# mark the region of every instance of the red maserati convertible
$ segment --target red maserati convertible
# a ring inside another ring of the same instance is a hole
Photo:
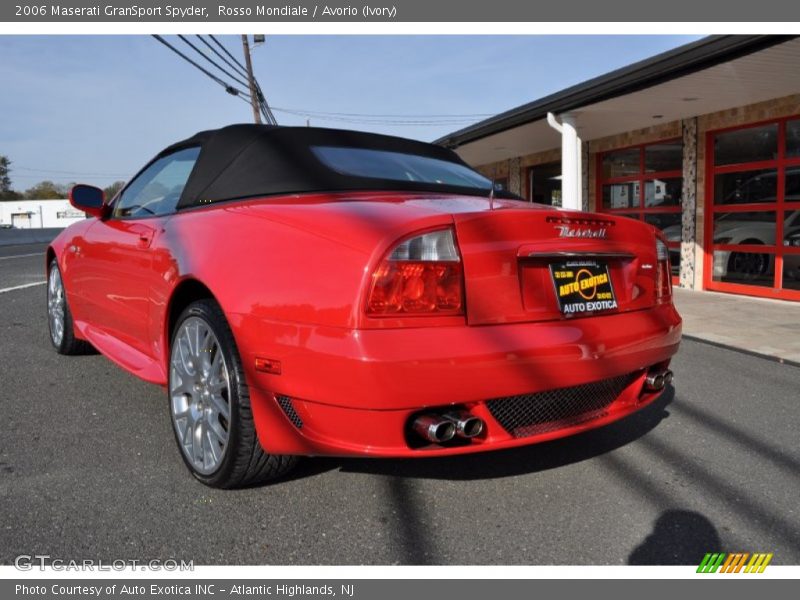
[[[108,203],[99,188],[78,184],[70,193],[71,204],[94,217],[68,227],[47,249],[48,319],[52,343],[61,354],[76,354],[91,346],[134,375],[166,388],[170,418],[183,460],[197,479],[211,486],[234,487],[279,476],[291,468],[299,455],[430,457],[507,448],[567,436],[615,421],[651,403],[671,381],[670,360],[680,344],[681,320],[672,303],[668,250],[659,232],[645,223],[609,215],[562,210],[518,200],[466,165],[452,150],[401,138],[328,129],[237,125],[197,134],[160,152]]]

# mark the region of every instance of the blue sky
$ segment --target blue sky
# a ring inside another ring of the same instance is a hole
[[[163,147],[200,130],[253,119],[251,109],[149,36],[0,36],[0,154],[11,158],[13,188],[22,191],[44,178],[63,183],[74,181],[106,185],[115,179],[126,179]],[[598,75],[697,39],[693,36],[271,36],[252,52],[255,72],[280,124],[305,124],[306,117],[279,110],[388,115],[472,115],[497,113]],[[429,141],[467,125],[469,121],[422,125],[394,124],[394,116],[368,123],[328,120],[313,115],[311,125],[363,129]],[[218,37],[240,59],[241,43],[237,36]],[[194,53],[174,36],[165,36],[174,45]]]

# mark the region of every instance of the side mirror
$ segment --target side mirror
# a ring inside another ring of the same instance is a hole
[[[72,206],[86,213],[91,216],[102,219],[107,213],[108,207],[105,203],[104,190],[93,186],[83,184],[79,184],[72,187],[69,193],[69,201]]]

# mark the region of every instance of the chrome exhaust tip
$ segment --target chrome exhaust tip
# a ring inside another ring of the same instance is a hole
[[[667,370],[664,375],[664,385],[667,386],[671,384],[673,380],[673,373],[671,370]]]
[[[445,414],[445,417],[454,423],[456,430],[456,435],[462,438],[469,439],[478,436],[483,432],[485,425],[483,420],[465,411],[458,411]]]
[[[415,418],[412,425],[413,431],[426,440],[433,443],[442,443],[452,440],[456,433],[456,425],[452,420],[436,415],[424,414]]]
[[[662,390],[665,386],[665,372],[654,372],[652,373],[648,373],[645,382],[645,387],[650,391],[658,391]]]

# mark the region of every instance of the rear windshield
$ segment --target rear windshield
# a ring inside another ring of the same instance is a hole
[[[312,150],[317,158],[329,168],[343,175],[367,178],[446,185],[485,190],[487,194],[492,186],[490,180],[466,166],[459,163],[419,155],[390,151],[362,148],[334,146],[312,146]]]

